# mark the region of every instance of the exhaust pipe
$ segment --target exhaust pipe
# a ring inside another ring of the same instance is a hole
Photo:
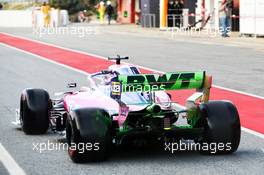
[[[159,105],[153,104],[149,106],[146,108],[146,112],[147,111],[152,114],[157,114],[161,112],[161,107]]]

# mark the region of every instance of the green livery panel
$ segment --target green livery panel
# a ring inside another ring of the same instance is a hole
[[[161,75],[159,74],[148,74],[126,75],[119,75],[118,77],[118,81],[120,81],[122,86],[122,92],[133,92],[140,91],[144,92],[153,91],[172,90],[189,89],[199,89],[203,87],[203,84],[205,76],[205,72],[204,71],[200,71],[198,72],[180,72],[166,73]]]

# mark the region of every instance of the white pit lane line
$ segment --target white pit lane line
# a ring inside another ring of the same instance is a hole
[[[0,160],[3,164],[9,173],[11,175],[26,175],[26,173],[24,171],[17,163],[8,152],[3,146],[0,142]]]
[[[0,45],[2,45],[4,46],[24,53],[41,59],[48,62],[58,65],[63,67],[80,73],[85,75],[89,75],[89,73],[83,71],[66,65],[50,60],[46,58],[18,48],[2,43],[0,43]],[[70,51],[91,56],[97,57],[101,59],[107,60],[107,58],[99,55],[87,53],[83,51],[80,51],[59,46],[52,44],[46,43],[41,41],[30,39],[28,38],[15,35],[6,33],[4,32],[0,32],[2,33],[11,36],[39,43],[62,49],[69,51]],[[242,94],[257,98],[262,99],[264,99],[264,97],[248,93],[236,90],[223,87],[214,85],[212,86],[215,87],[233,92]],[[257,132],[247,128],[241,127],[241,130],[248,133],[258,137],[264,139],[264,134]],[[165,73],[164,72],[153,69],[138,65],[135,65],[140,68],[141,68],[155,72],[161,73]],[[185,108],[184,106],[180,105],[177,106]]]

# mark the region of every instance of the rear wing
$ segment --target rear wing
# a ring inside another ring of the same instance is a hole
[[[198,71],[196,72],[176,72],[161,74],[148,74],[126,75],[118,75],[117,79],[118,79],[120,90],[122,92],[141,92],[164,91],[174,90],[189,89],[196,89],[196,93],[187,99],[187,101],[196,103],[199,99],[199,102],[206,102],[209,100],[210,90],[212,82],[212,77],[208,75],[207,76],[205,71]]]
[[[118,77],[118,81],[121,82],[122,88],[122,92],[133,92],[140,91],[144,92],[153,91],[160,91],[187,89],[201,89],[203,86],[204,81],[205,77],[205,73],[204,71],[200,71],[198,72],[182,72],[166,73],[161,75],[159,74],[148,74],[126,75],[119,75]]]

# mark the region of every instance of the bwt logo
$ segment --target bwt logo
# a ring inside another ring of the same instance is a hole
[[[141,75],[136,75],[126,76],[120,75],[118,79],[125,85],[122,86],[122,90],[123,92],[144,91],[151,91],[168,90],[177,88],[181,89],[182,88],[188,88],[192,80],[195,79],[195,73],[168,73],[161,75],[157,74]]]

